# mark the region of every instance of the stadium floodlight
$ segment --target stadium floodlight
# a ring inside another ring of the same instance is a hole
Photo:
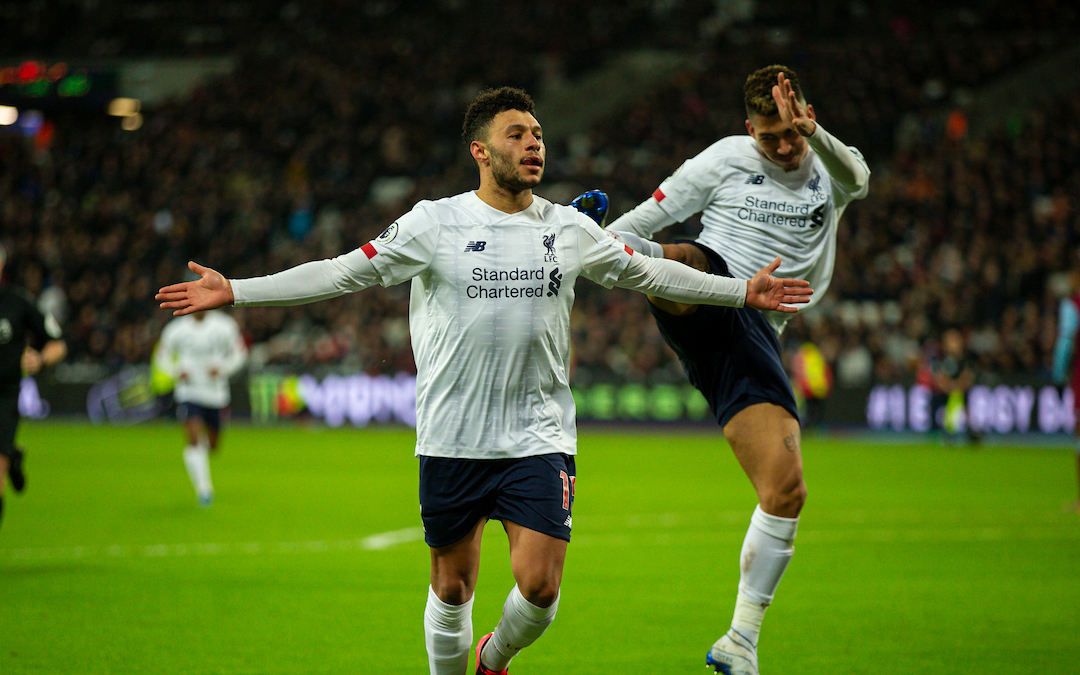
[[[138,99],[128,98],[117,98],[110,101],[107,111],[109,116],[126,117],[132,117],[138,115],[141,109],[141,103]]]
[[[14,124],[18,119],[18,109],[14,107],[0,105],[0,126],[8,126]]]

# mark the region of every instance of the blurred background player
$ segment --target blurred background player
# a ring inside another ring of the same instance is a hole
[[[1071,293],[1060,301],[1057,325],[1057,336],[1053,352],[1052,375],[1055,382],[1061,385],[1069,384],[1073,395],[1074,433],[1076,446],[1077,478],[1080,487],[1080,359],[1076,358],[1075,342],[1080,324],[1080,270],[1073,270],[1069,276]],[[1080,513],[1080,495],[1074,508]]]
[[[721,275],[743,276],[779,255],[784,261],[785,274],[809,280],[816,293],[804,310],[815,304],[830,284],[833,271],[838,221],[849,202],[867,196],[870,170],[858,150],[844,145],[817,123],[814,108],[806,103],[795,72],[779,64],[752,72],[744,86],[747,136],[725,137],[685,163],[654,192],[653,196],[609,225],[628,244],[656,256],[657,245],[647,239],[664,228],[701,212],[702,231],[695,242],[662,246],[663,256]],[[741,674],[758,673],[756,648],[762,619],[791,558],[799,515],[805,500],[798,406],[782,364],[779,337],[790,315],[774,312],[689,305],[650,298],[652,311],[663,336],[678,355],[692,383],[704,394],[735,454],[757,492],[759,503],[753,514],[741,553],[741,576],[731,630],[714,644],[705,661],[719,672]]]
[[[166,325],[154,355],[155,367],[169,375],[175,383],[174,395],[178,418],[183,424],[187,441],[183,454],[185,466],[201,506],[210,507],[214,496],[208,456],[218,450],[222,424],[227,420],[230,398],[229,378],[241,369],[246,359],[247,350],[237,322],[225,313],[207,311],[176,318]]]
[[[834,380],[832,368],[819,347],[811,341],[804,341],[798,348],[791,358],[791,378],[800,412],[800,425],[804,431],[812,429],[823,419],[825,403],[831,393]]]
[[[567,546],[570,538],[575,485],[576,423],[570,380],[570,314],[579,275],[607,287],[620,286],[677,300],[755,306],[793,313],[812,292],[804,281],[772,278],[777,258],[746,281],[704,274],[665,260],[635,255],[583,215],[532,194],[544,174],[546,149],[531,97],[521,89],[506,87],[481,92],[467,110],[462,131],[480,175],[480,188],[436,201],[421,201],[373,240],[337,258],[310,262],[267,276],[232,281],[191,261],[188,267],[203,278],[162,288],[155,298],[181,315],[234,303],[244,305],[293,305],[331,298],[372,287],[411,282],[410,328],[417,366],[417,444],[421,514],[431,559],[430,585],[423,623],[431,675],[465,675],[472,638],[472,604],[477,580],[484,526],[489,519],[501,520],[509,541],[511,568],[515,582],[494,632],[483,636],[476,647],[476,675],[505,675],[512,658],[544,633],[556,615]]]
[[[67,348],[58,324],[52,317],[41,312],[25,291],[0,281],[0,521],[3,514],[3,495],[8,478],[17,493],[21,493],[27,484],[23,466],[24,451],[14,445],[20,417],[18,404],[21,381],[24,375],[34,375],[44,368],[56,364],[66,356]],[[6,250],[0,245],[0,280],[7,260]]]
[[[929,381],[931,392],[932,427],[941,430],[949,436],[956,436],[964,432],[969,443],[977,443],[979,438],[968,422],[966,414],[966,396],[976,379],[973,361],[969,356],[963,333],[957,327],[950,327],[943,332],[937,353],[931,354]]]

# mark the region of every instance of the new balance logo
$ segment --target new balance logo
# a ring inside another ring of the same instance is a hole
[[[486,241],[470,241],[465,248],[463,252],[480,252],[485,250],[486,245]]]
[[[759,174],[752,174],[747,177],[745,184],[750,184],[759,185],[763,184],[765,179],[765,175]]]
[[[567,516],[567,517],[564,522],[564,526],[570,528],[572,527],[572,516]]]

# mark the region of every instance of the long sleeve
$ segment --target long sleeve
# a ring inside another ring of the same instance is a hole
[[[634,250],[634,251],[653,258],[664,258],[664,253],[662,245],[653,241],[643,238],[631,232],[608,230],[617,240]]]
[[[635,254],[616,282],[616,286],[638,291],[675,302],[694,304],[705,304],[736,307],[741,307],[745,304],[748,281],[701,272],[681,263],[660,258],[654,258]]]
[[[647,240],[655,233],[677,221],[667,214],[661,207],[655,198],[651,197],[630,211],[622,215],[607,227],[608,231],[619,232],[628,232]]]
[[[155,348],[152,357],[153,363],[156,369],[164,373],[170,378],[175,378],[177,371],[177,361],[172,344],[171,336],[171,332],[167,327]]]
[[[238,306],[255,305],[291,305],[304,304],[340,296],[376,285],[381,280],[376,270],[362,249],[356,249],[349,253],[330,259],[309,262],[271,275],[247,279],[230,280],[234,296],[234,304]]]
[[[230,377],[240,371],[246,361],[247,353],[247,348],[238,327],[236,327],[234,336],[232,340],[232,347],[227,353],[222,363],[222,372],[225,377]]]
[[[869,167],[861,155],[855,149],[845,145],[833,136],[818,123],[815,132],[806,139],[825,166],[831,178],[847,192],[858,198],[865,196],[870,176]]]

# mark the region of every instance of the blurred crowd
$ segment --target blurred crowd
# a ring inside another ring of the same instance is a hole
[[[11,58],[42,49],[67,56],[235,55],[236,71],[182,98],[145,110],[142,128],[124,132],[114,118],[58,111],[47,143],[0,132],[0,235],[10,251],[7,278],[36,294],[63,323],[72,361],[116,367],[147,362],[168,315],[152,299],[157,287],[184,278],[191,258],[233,277],[253,276],[345,252],[370,240],[419,199],[439,198],[476,187],[475,169],[459,136],[463,109],[481,87],[511,84],[534,92],[544,122],[543,92],[605,62],[605,55],[630,47],[678,48],[694,56],[691,65],[614,116],[549,144],[544,196],[564,203],[590,187],[609,192],[616,215],[636,205],[682,162],[725,134],[744,133],[741,87],[747,73],[780,61],[796,69],[824,127],[865,153],[873,169],[870,198],[847,209],[838,234],[837,272],[827,297],[814,311],[794,320],[782,338],[791,351],[807,340],[816,343],[844,386],[914,377],[947,328],[956,327],[983,377],[1041,372],[1050,360],[1060,273],[1079,264],[1080,93],[1031,109],[986,134],[970,131],[979,111],[968,106],[973,92],[1068,46],[1077,26],[1077,10],[1062,2],[975,2],[946,13],[932,3],[657,2],[538,3],[527,14],[493,1],[444,0],[419,13],[398,2],[223,3],[210,6],[184,0],[138,3],[39,2],[20,39],[1,48]],[[300,307],[232,309],[250,342],[255,366],[392,373],[413,368],[407,322],[408,287],[401,285]],[[574,315],[575,380],[683,381],[678,365],[656,331],[643,297],[581,283]],[[695,234],[693,220],[660,235],[661,242]]]

